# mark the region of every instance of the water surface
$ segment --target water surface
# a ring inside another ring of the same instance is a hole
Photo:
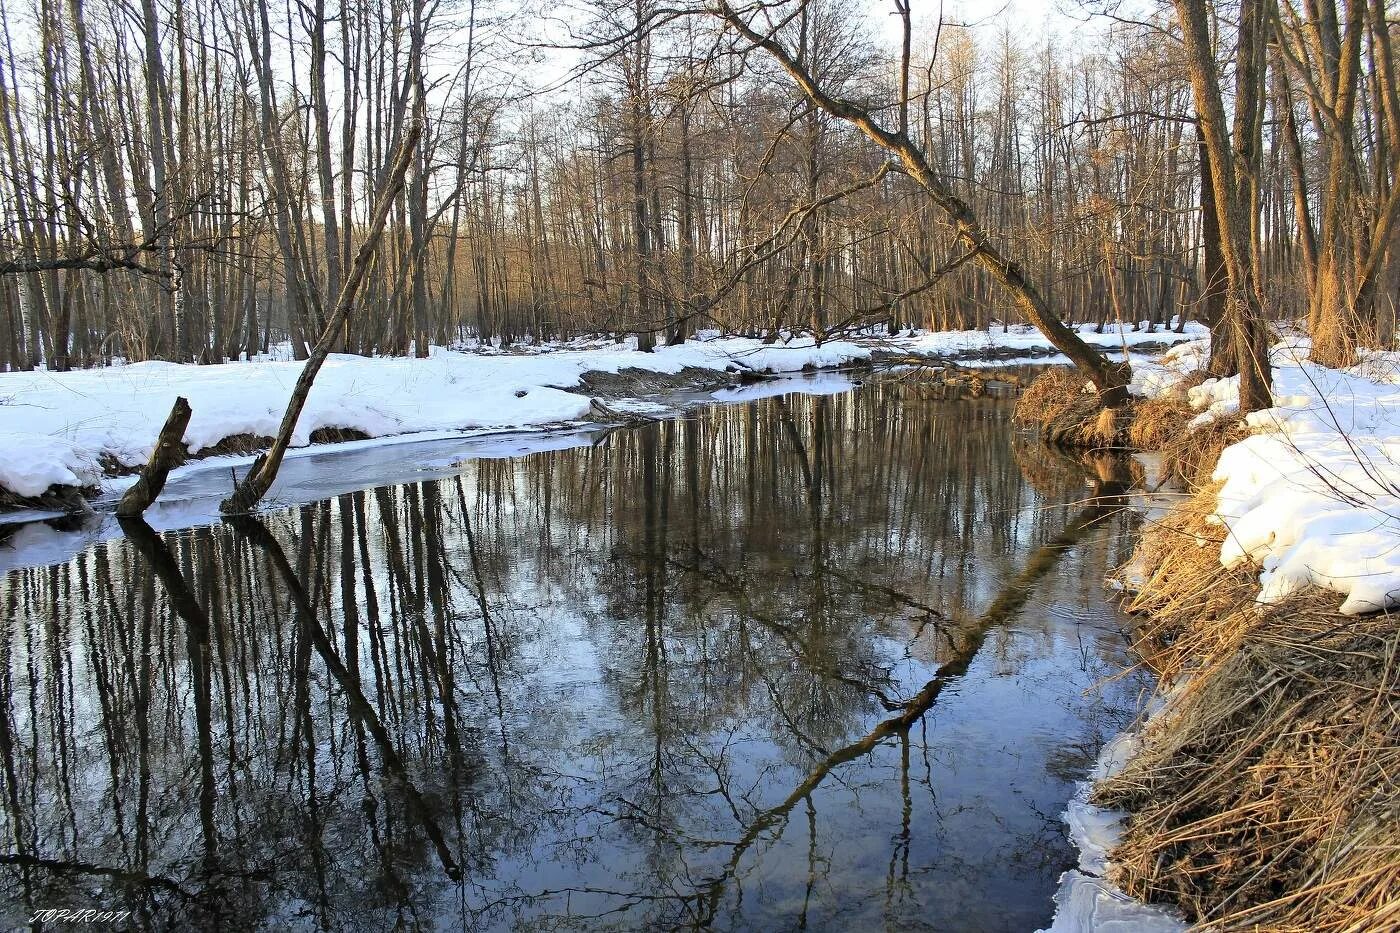
[[[844,395],[787,395],[691,411],[685,418],[606,434],[590,446],[463,463],[448,476],[346,494],[252,519],[160,534],[138,524],[53,566],[11,570],[0,582],[0,824],[4,920],[17,925],[39,907],[124,909],[137,929],[759,929],[1028,930],[1049,920],[1057,875],[1075,861],[1058,814],[1101,743],[1132,717],[1143,683],[1116,675],[1129,663],[1119,617],[1101,589],[1104,573],[1127,556],[1129,520],[1084,469],[1013,435],[1006,401],[950,399],[909,375],[875,379]]]

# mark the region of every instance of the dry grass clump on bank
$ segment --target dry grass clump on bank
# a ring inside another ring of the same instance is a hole
[[[39,495],[31,497],[22,496],[0,486],[0,513],[32,509],[43,511],[57,511],[71,513],[78,513],[90,510],[86,502],[87,497],[97,495],[97,487],[85,486],[53,485]]]
[[[1137,633],[1141,650],[1164,680],[1173,680],[1183,673],[1182,668],[1206,654],[1214,655],[1228,650],[1241,633],[1223,625],[1244,605],[1251,603],[1259,588],[1256,577],[1244,568],[1227,569],[1220,563],[1220,550],[1226,534],[1225,526],[1207,521],[1216,508],[1218,484],[1203,488],[1168,512],[1158,523],[1146,529],[1129,565],[1140,577],[1128,609],[1141,617]],[[1190,646],[1182,644],[1181,639],[1190,636]],[[1235,625],[1249,621],[1243,618],[1233,620]]]
[[[1095,803],[1130,811],[1122,843],[1113,853],[1116,884],[1140,899],[1171,902],[1209,929],[1360,931],[1400,929],[1400,625],[1394,615],[1341,616],[1336,593],[1311,591],[1267,608],[1253,603],[1258,583],[1251,572],[1221,568],[1218,558],[1223,529],[1206,521],[1216,502],[1214,487],[1202,490],[1146,535],[1134,560],[1145,581],[1131,608],[1144,613],[1151,662],[1169,678],[1190,675],[1187,685],[1149,729],[1143,751],[1117,776],[1098,786]]]
[[[1047,441],[1065,446],[1084,447],[1114,446],[1121,442],[1126,420],[1122,411],[1103,408],[1097,396],[1084,391],[1085,379],[1072,370],[1056,368],[1047,370],[1029,384],[1018,399],[1013,418],[1016,423],[1036,427]]]
[[[1189,423],[1196,414],[1181,396],[1172,395],[1138,401],[1133,405],[1131,420],[1127,433],[1128,443],[1140,450],[1158,450],[1185,434]]]
[[[1043,438],[1052,443],[1077,447],[1130,446],[1139,450],[1163,450],[1168,474],[1194,488],[1207,481],[1222,448],[1246,435],[1237,420],[1219,420],[1193,430],[1188,425],[1198,415],[1187,402],[1187,390],[1208,378],[1204,370],[1191,373],[1158,398],[1135,400],[1127,409],[1103,409],[1096,395],[1084,391],[1084,378],[1070,369],[1055,368],[1044,371],[1023,390],[1012,417],[1016,423],[1036,427]]]
[[[1071,369],[1055,367],[1046,370],[1036,377],[1022,392],[1015,407],[1013,418],[1017,423],[1039,426],[1047,425],[1057,420],[1074,406],[1083,396],[1084,378]]]

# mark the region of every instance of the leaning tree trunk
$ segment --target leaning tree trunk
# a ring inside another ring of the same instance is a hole
[[[118,518],[128,518],[140,516],[158,497],[162,491],[169,472],[183,461],[186,453],[182,440],[192,414],[188,401],[183,397],[176,397],[171,412],[161,430],[149,461],[142,470],[137,482],[127,491],[117,506]]]
[[[315,378],[350,316],[358,290],[382,233],[392,204],[403,185],[404,177],[422,132],[421,116],[412,121],[401,143],[392,168],[377,194],[366,238],[355,256],[334,308],[296,383],[272,447],[258,458],[248,473],[220,508],[226,515],[249,512],[265,494],[274,481]]]
[[[812,75],[775,37],[758,32],[728,0],[714,0],[713,13],[776,61],[815,106],[860,130],[864,135],[900,160],[906,172],[920,185],[950,220],[958,239],[1001,286],[1009,292],[1022,315],[1080,370],[1096,389],[1104,406],[1115,407],[1126,404],[1131,373],[1128,363],[1114,363],[1083,340],[1052,311],[1040,291],[1017,262],[1003,253],[982,225],[970,206],[957,195],[903,128],[894,132],[879,125],[870,111],[827,92]]]

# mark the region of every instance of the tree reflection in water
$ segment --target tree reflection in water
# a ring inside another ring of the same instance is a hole
[[[1057,815],[1100,741],[1128,717],[1140,684],[1109,677],[1126,662],[1114,612],[1103,600],[1101,578],[1128,548],[1111,478],[1086,491],[1084,470],[1013,442],[1003,401],[939,401],[908,379],[878,379],[845,396],[774,398],[612,434],[594,447],[467,464],[451,479],[374,490],[231,524],[160,536],[139,523],[60,566],[12,572],[2,583],[0,751],[7,921],[49,905],[131,909],[133,927],[224,929],[823,927],[1026,929],[1048,917],[1056,875],[1073,861]]]

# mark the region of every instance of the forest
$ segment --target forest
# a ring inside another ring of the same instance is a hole
[[[493,0],[140,0],[6,0],[0,90],[0,368],[57,370],[148,359],[209,363],[280,352],[303,360],[330,323],[336,351],[425,357],[431,345],[532,344],[597,334],[634,335],[641,350],[711,330],[759,336],[977,329],[1024,321],[1167,326],[1192,318],[1219,323],[1214,367],[1227,376],[1256,353],[1262,321],[1301,320],[1315,339],[1318,360],[1349,362],[1359,348],[1389,346],[1394,336],[1400,106],[1395,82],[1394,13],[1383,0],[1179,0],[1173,5],[1089,2],[1057,25],[978,4],[917,8],[825,0],[762,4],[597,0],[529,10]],[[338,321],[337,299],[369,234],[376,199],[411,126],[422,126],[401,182],[388,192],[382,242],[365,260],[358,298]]]

